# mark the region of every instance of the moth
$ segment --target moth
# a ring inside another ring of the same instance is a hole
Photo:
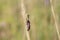
[[[30,24],[29,15],[27,15],[27,31],[31,30],[30,29]]]

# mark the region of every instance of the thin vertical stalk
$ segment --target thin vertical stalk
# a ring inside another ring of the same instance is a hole
[[[31,40],[30,39],[29,31],[27,31],[26,19],[27,15],[26,14],[26,10],[24,4],[24,0],[21,0],[21,12],[23,19],[25,28],[27,40]]]
[[[55,23],[55,25],[57,33],[59,40],[60,40],[60,37],[58,27],[57,21],[54,10],[52,2],[52,0],[50,0],[51,8],[52,13]]]

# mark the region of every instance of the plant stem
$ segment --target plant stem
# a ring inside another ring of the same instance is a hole
[[[52,13],[55,23],[55,25],[57,33],[59,40],[60,40],[60,37],[58,27],[57,21],[54,10],[52,2],[52,0],[50,0],[51,8]]]
[[[21,0],[21,12],[23,19],[25,28],[27,39],[28,40],[30,40],[29,31],[27,31],[26,19],[27,15],[26,14],[26,10],[24,4],[24,0]]]

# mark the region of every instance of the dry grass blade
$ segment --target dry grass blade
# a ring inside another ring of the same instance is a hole
[[[28,40],[30,40],[29,31],[27,31],[26,19],[26,15],[27,16],[25,12],[26,11],[24,5],[24,0],[21,0],[21,12],[24,22],[25,26],[24,24],[26,33],[27,39]]]
[[[51,9],[53,17],[54,17],[55,25],[57,33],[59,40],[60,40],[60,37],[58,27],[57,21],[54,10],[52,2],[52,0],[50,0],[51,5]]]

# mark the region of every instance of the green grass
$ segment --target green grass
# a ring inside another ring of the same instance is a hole
[[[55,26],[54,26],[54,20],[51,14],[50,6],[46,7],[46,6],[44,6],[44,1],[43,0],[37,0],[35,1],[33,0],[33,2],[32,1],[30,5],[27,5],[28,6],[28,8],[26,7],[28,10],[25,11],[29,14],[30,14],[31,28],[29,33],[30,33],[31,40],[58,40],[57,34],[56,34]],[[18,1],[18,0],[9,0],[9,2],[7,0],[4,1],[4,0],[3,1],[0,0],[1,1],[0,3],[0,24],[2,21],[5,21],[7,23],[7,32],[8,32],[8,29],[11,34],[8,35],[12,35],[12,38],[13,40],[23,40],[24,39],[26,40],[26,35],[24,35],[25,32],[24,32],[24,29],[25,28],[23,23],[24,20],[23,19],[21,14],[21,11],[20,11],[22,9],[18,10],[18,8],[19,6],[17,6],[17,2],[16,1]],[[59,11],[60,10],[60,6],[59,5],[55,7],[56,10],[55,11],[57,12],[58,15],[60,17],[59,13],[60,14],[60,11]],[[10,26],[8,26],[8,24],[12,24]],[[20,2],[18,2],[18,4],[20,4]],[[9,39],[10,38],[11,39],[10,37],[6,39]],[[56,4],[57,5],[58,3]],[[8,27],[10,27],[8,28]],[[9,28],[11,28],[9,29]],[[5,40],[5,39],[3,38]],[[58,1],[58,0],[57,1]],[[16,10],[17,9],[17,10]],[[18,11],[17,10],[18,10]],[[18,12],[19,11],[19,12]],[[59,18],[60,19],[60,18]],[[1,37],[1,36],[0,36]],[[24,37],[25,36],[25,37]]]

